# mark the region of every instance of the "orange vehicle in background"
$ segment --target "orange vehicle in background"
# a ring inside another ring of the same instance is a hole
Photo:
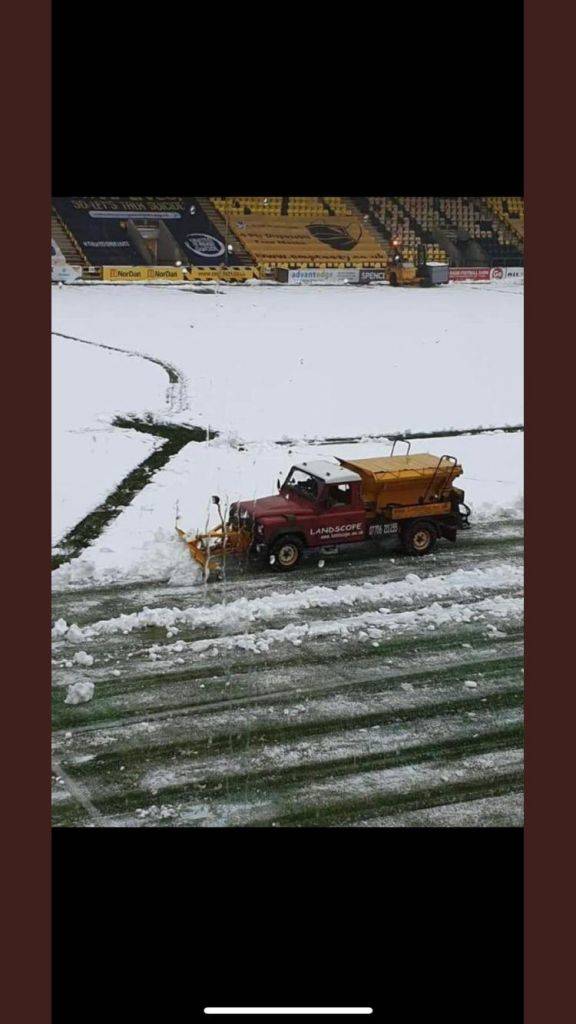
[[[394,239],[385,270],[386,279],[391,286],[407,286],[432,287],[449,282],[449,263],[427,262],[424,247],[419,248],[417,265],[411,259],[404,259],[400,249],[399,239]]]

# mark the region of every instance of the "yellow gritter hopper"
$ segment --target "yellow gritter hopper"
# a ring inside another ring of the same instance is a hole
[[[454,456],[444,455],[439,457],[431,454],[403,455],[353,460],[338,459],[341,465],[359,474],[362,481],[362,495],[366,503],[373,503],[378,511],[390,506],[411,506],[436,502],[446,501],[454,479],[462,474],[462,468]]]

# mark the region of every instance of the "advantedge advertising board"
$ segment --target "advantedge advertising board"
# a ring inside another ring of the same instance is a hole
[[[303,268],[299,269],[289,270],[287,280],[288,284],[315,284],[319,285],[326,284],[335,284],[358,283],[360,272],[357,268],[327,269],[321,269]]]

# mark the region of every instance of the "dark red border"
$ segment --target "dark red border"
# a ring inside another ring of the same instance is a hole
[[[3,737],[4,766],[3,841],[4,864],[2,1005],[4,1020],[40,1023],[50,1019],[49,653],[50,382],[48,233],[50,202],[50,7],[11,6],[5,14],[4,37],[8,41],[0,67],[3,110],[4,159],[3,248],[5,260],[2,291],[8,311],[4,319],[4,506],[3,561],[6,603],[12,614],[4,624],[5,655]],[[555,12],[532,1],[528,7],[528,50],[527,287],[528,508],[527,815],[526,846],[527,884],[526,990],[528,1024],[566,1019],[572,988],[572,913],[567,895],[573,888],[574,861],[565,825],[572,815],[570,787],[574,722],[571,650],[562,657],[560,642],[571,638],[573,601],[569,579],[562,588],[567,556],[557,535],[545,527],[556,487],[571,483],[570,430],[558,418],[573,407],[574,377],[569,368],[574,332],[570,277],[573,260],[567,228],[565,254],[561,252],[562,234],[554,225],[555,200],[563,195],[570,205],[574,185],[561,152],[571,133],[572,115],[564,98],[570,99],[573,33],[566,31],[560,40]],[[487,100],[505,104],[495,84]],[[29,458],[17,457],[19,445]],[[498,18],[491,27],[497,38]]]
[[[526,1024],[568,1020],[574,1015],[574,900],[576,864],[574,837],[574,760],[576,721],[574,568],[570,566],[573,545],[566,545],[564,531],[573,520],[574,409],[576,404],[574,243],[573,202],[574,193],[573,120],[573,9],[529,1],[526,6],[526,219],[525,326],[527,425],[526,432],[526,591],[526,691],[525,966]],[[552,510],[559,500],[558,515]]]
[[[15,4],[4,11],[0,90],[2,105],[2,304],[3,404],[2,459],[4,527],[2,533],[2,566],[4,606],[2,637],[4,652],[2,730],[2,873],[3,889],[1,918],[3,938],[0,1004],[3,1020],[41,1023],[50,1020],[50,870],[50,447],[50,269],[48,239],[50,216],[50,4],[42,3],[33,6]]]

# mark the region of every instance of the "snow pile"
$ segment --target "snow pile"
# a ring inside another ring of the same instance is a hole
[[[95,688],[94,683],[89,681],[78,681],[68,687],[67,695],[64,701],[65,704],[75,705],[92,700]]]
[[[155,644],[155,654],[164,656],[183,651],[194,654],[217,657],[220,652],[238,649],[258,654],[268,652],[275,643],[290,643],[294,646],[300,646],[304,641],[315,640],[337,641],[347,643],[349,639],[372,640],[386,639],[395,634],[416,630],[444,628],[484,621],[492,616],[502,620],[521,620],[524,604],[522,598],[497,595],[469,604],[456,604],[442,605],[436,602],[422,608],[400,612],[394,612],[386,608],[343,619],[324,620],[301,624],[291,623],[280,629],[267,629],[257,633],[249,633],[166,645],[161,648]]]
[[[74,656],[72,660],[74,664],[80,665],[85,667],[89,667],[93,665],[94,661],[94,657],[91,655],[83,651],[78,651]]]
[[[440,599],[455,596],[466,597],[476,592],[522,587],[523,569],[510,564],[492,566],[488,569],[457,570],[449,574],[421,578],[415,573],[408,574],[404,580],[378,584],[347,584],[332,588],[317,586],[290,593],[279,592],[253,599],[241,598],[226,604],[183,608],[145,608],[140,611],[93,623],[81,629],[74,624],[71,628],[74,639],[90,640],[102,635],[122,634],[151,627],[163,627],[169,630],[182,625],[192,629],[205,628],[242,629],[253,623],[266,622],[283,616],[297,617],[311,609],[351,607],[357,604],[371,605],[386,602],[412,602],[416,600]],[[54,626],[53,635],[56,639],[66,637],[69,631],[64,620],[60,619]]]
[[[174,808],[168,805],[152,805],[147,808],[138,808],[135,812],[136,817],[141,820],[145,819],[159,820],[175,817],[178,812],[177,808]]]

